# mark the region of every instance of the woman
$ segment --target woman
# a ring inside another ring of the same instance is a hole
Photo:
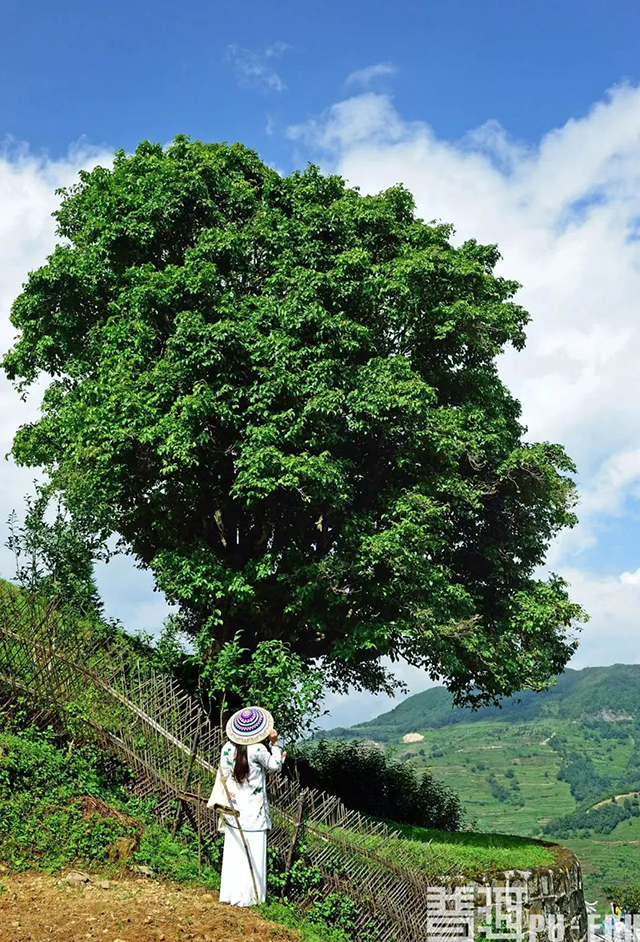
[[[237,816],[225,815],[225,837],[221,878],[220,901],[240,906],[249,906],[264,902],[266,893],[266,858],[267,832],[271,827],[266,788],[266,771],[280,771],[284,760],[284,755],[278,745],[278,735],[269,711],[256,707],[250,707],[234,714],[227,724],[226,731],[229,742],[221,750],[220,773],[225,784],[230,804]],[[271,742],[270,750],[264,743],[265,738]],[[251,859],[250,868],[247,853]]]

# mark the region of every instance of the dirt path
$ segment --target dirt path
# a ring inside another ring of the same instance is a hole
[[[128,877],[106,882],[92,876],[92,882],[70,887],[62,878],[39,874],[0,875],[0,942],[85,942],[89,940],[104,942],[175,942],[185,940],[200,942],[293,942],[299,938],[293,931],[266,921],[251,911],[222,905],[217,900],[219,894],[143,878]]]
[[[615,796],[617,800],[636,797],[640,796],[640,792],[636,791],[631,792],[622,794]],[[591,807],[594,809],[601,807],[604,805],[612,803],[612,798],[604,799]]]

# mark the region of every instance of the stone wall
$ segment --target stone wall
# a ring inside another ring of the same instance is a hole
[[[549,867],[526,870],[515,870],[489,874],[484,878],[474,881],[479,901],[488,886],[522,889],[524,923],[528,928],[530,915],[544,917],[546,925],[548,918],[562,916],[564,920],[564,939],[568,942],[585,942],[588,934],[588,926],[581,869],[578,859],[566,848],[553,845],[552,849],[556,856],[557,863]],[[541,933],[538,940],[545,938]]]

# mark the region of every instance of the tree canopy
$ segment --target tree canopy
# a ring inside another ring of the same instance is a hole
[[[399,186],[370,197],[313,167],[282,177],[242,145],[205,144],[179,137],[168,148],[145,142],[133,154],[117,153],[112,167],[83,171],[77,184],[63,191],[57,219],[60,242],[43,267],[31,274],[11,313],[19,337],[2,364],[22,390],[44,372],[49,378],[39,419],[17,431],[12,451],[19,464],[45,467],[51,492],[103,539],[118,533],[121,548],[153,572],[157,587],[179,608],[182,625],[213,658],[235,637],[251,652],[262,641],[283,641],[308,664],[321,658],[328,683],[377,689],[386,682],[380,658],[401,656],[443,679],[459,700],[540,686],[565,665],[574,647],[572,624],[582,616],[560,578],[536,576],[550,541],[562,527],[574,525],[572,464],[560,445],[525,443],[519,405],[499,378],[495,359],[507,345],[523,348],[527,313],[512,300],[518,284],[494,274],[499,250],[470,241],[454,247],[451,227],[417,219],[411,194]]]

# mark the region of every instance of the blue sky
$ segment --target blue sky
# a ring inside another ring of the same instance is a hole
[[[373,0],[308,4],[251,0],[227,3],[120,0],[98,5],[76,0],[53,4],[40,0],[5,0],[1,14],[0,79],[3,90],[0,131],[56,155],[65,152],[70,142],[84,136],[93,143],[130,148],[146,136],[164,142],[180,131],[208,139],[242,140],[258,148],[264,157],[289,169],[293,155],[282,134],[286,126],[323,109],[343,93],[347,75],[376,63],[392,62],[398,72],[376,84],[392,89],[399,110],[407,120],[428,120],[438,136],[453,140],[492,117],[520,139],[532,142],[570,116],[580,115],[614,83],[639,77],[640,6],[630,0],[554,0],[457,0],[450,2]],[[285,86],[281,90],[258,77],[241,81],[232,60],[242,58],[241,49],[264,60]],[[269,118],[273,134],[265,132]]]
[[[55,188],[73,182],[80,167],[109,162],[116,147],[130,150],[145,137],[166,143],[178,132],[207,140],[242,140],[283,173],[314,160],[369,192],[403,181],[413,192],[420,215],[455,223],[457,240],[473,236],[502,247],[501,272],[522,282],[520,300],[532,314],[527,350],[501,359],[501,375],[521,400],[530,438],[562,441],[579,466],[580,525],[550,548],[549,566],[569,578],[574,595],[593,615],[573,665],[640,661],[640,391],[638,310],[640,294],[640,5],[627,0],[402,2],[296,4],[289,2],[181,3],[110,0],[106,5],[4,1],[0,18],[0,345],[5,349],[13,337],[7,312],[27,272],[41,263],[55,242],[50,213],[56,206]],[[148,578],[122,558],[99,572],[108,611],[133,627],[158,628],[167,609]],[[16,426],[37,413],[38,393],[24,405],[0,377],[0,449],[6,452]],[[0,518],[17,507],[35,475],[5,463],[0,468]],[[387,703],[354,697],[331,704],[336,722],[354,721],[380,711]],[[427,686],[426,678],[404,667],[400,669],[413,690]],[[10,575],[11,562],[0,548],[0,573]]]

